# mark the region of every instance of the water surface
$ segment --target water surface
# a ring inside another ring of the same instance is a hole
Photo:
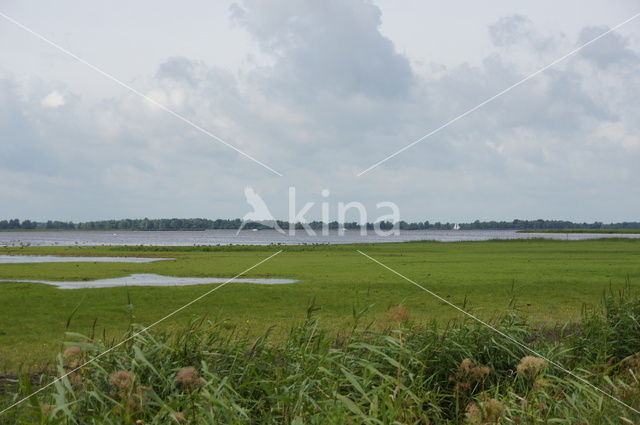
[[[566,234],[548,234],[518,233],[514,230],[457,230],[400,231],[400,235],[380,236],[371,231],[366,235],[361,235],[359,231],[347,231],[341,237],[336,230],[327,235],[312,236],[301,230],[296,231],[295,236],[285,235],[273,230],[252,231],[246,230],[236,235],[236,230],[210,230],[208,231],[123,231],[118,232],[108,231],[58,231],[0,232],[0,246],[19,246],[23,245],[40,246],[121,246],[125,245],[164,246],[225,245],[281,245],[371,243],[430,240],[446,242],[469,241],[479,241],[495,239],[523,239],[540,238],[566,240],[579,240],[599,238],[640,238],[640,234],[590,234],[586,233]]]
[[[132,274],[132,275],[120,278],[101,279],[89,281],[57,281],[35,280],[0,280],[2,282],[40,283],[45,284],[54,285],[61,289],[102,288],[128,286],[157,286],[161,287],[224,283],[229,282],[230,278],[217,278],[213,277],[201,278],[173,277],[154,274]],[[272,284],[288,284],[297,282],[297,280],[287,279],[265,278],[235,278],[230,283]]]
[[[117,263],[147,263],[165,260],[173,260],[170,258],[151,258],[129,257],[61,257],[57,256],[13,255],[0,255],[0,264],[34,263],[52,263],[75,262],[94,262]]]

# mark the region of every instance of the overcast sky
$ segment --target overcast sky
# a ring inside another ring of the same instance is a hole
[[[287,219],[287,187],[296,186],[299,204],[305,201],[328,202],[335,217],[337,201],[362,201],[375,219],[377,201],[395,201],[404,220],[457,221],[524,218],[617,221],[640,219],[640,17],[360,177],[357,173],[640,11],[638,1],[504,1],[472,2],[466,1],[260,0],[172,2],[150,1],[96,3],[83,1],[42,2],[2,0],[0,11],[281,173],[282,178],[199,131],[6,20],[0,18],[0,218],[84,220],[149,217],[241,217],[248,211],[243,188],[253,186],[278,218]],[[307,218],[319,218],[321,207],[315,206]],[[323,189],[331,190],[328,199],[319,195]]]

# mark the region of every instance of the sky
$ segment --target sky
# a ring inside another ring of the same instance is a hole
[[[640,220],[640,18],[628,23],[362,175],[362,171],[640,12],[639,1],[488,2],[448,1],[335,0],[317,1],[274,0],[196,1],[185,4],[163,1],[110,2],[103,4],[66,0],[51,2],[1,0],[0,12],[97,68],[89,67],[0,16],[0,218],[83,220],[180,217],[237,218],[251,210],[243,196],[248,185],[262,196],[277,219],[288,219],[289,187],[296,187],[297,210],[307,201],[316,203],[305,217],[318,220],[323,201],[335,219],[339,202],[359,201],[366,206],[370,221],[386,212],[375,207],[379,202],[395,202],[403,220],[464,222],[473,220],[552,219],[611,222]],[[109,74],[139,94],[103,75]]]

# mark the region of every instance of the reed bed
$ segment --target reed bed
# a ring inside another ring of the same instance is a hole
[[[462,319],[442,325],[414,323],[410,312],[400,305],[389,310],[382,326],[361,323],[362,314],[354,313],[352,327],[340,333],[325,331],[315,316],[313,303],[308,307],[306,320],[291,329],[286,340],[271,341],[269,333],[253,340],[222,324],[203,320],[194,321],[177,331],[143,332],[1,415],[1,424],[436,424],[640,424],[640,416],[632,409],[640,409],[640,301],[628,291],[604,296],[601,308],[583,311],[581,322],[549,327],[535,326],[515,311],[493,321],[492,325],[540,353],[539,357],[477,322]],[[1,400],[6,407],[110,348],[103,340],[68,333],[68,343],[57,359],[57,371],[5,380]],[[553,364],[558,364],[615,398],[611,398]],[[131,326],[131,336],[142,328]]]

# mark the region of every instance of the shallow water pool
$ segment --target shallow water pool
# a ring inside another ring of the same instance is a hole
[[[131,257],[72,257],[50,256],[20,255],[0,255],[0,264],[40,263],[82,262],[94,262],[117,263],[147,263],[166,260],[174,260],[171,258],[153,258]]]
[[[194,278],[165,276],[153,274],[134,274],[126,277],[103,279],[88,281],[56,281],[34,280],[0,280],[2,282],[40,283],[45,284],[54,285],[61,289],[102,288],[128,286],[156,286],[160,287],[193,285],[223,283],[228,282],[230,278]],[[264,278],[235,278],[230,283],[272,284],[291,284],[299,281],[290,279]]]

